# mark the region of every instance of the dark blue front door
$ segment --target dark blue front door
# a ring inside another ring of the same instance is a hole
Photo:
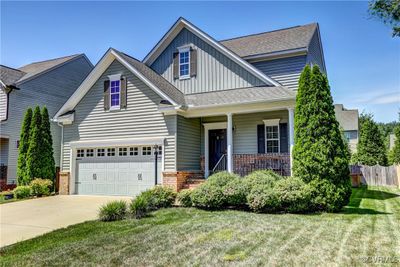
[[[226,153],[227,149],[226,130],[227,129],[220,129],[216,130],[210,130],[209,133],[209,166],[210,170],[212,170],[218,162],[222,155]]]

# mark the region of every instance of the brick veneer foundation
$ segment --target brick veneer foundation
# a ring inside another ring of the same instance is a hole
[[[70,189],[69,191],[70,185],[70,173],[68,172],[60,172],[59,175],[59,194],[62,195],[69,195],[70,193]]]
[[[172,187],[175,191],[179,192],[180,190],[184,188],[189,179],[196,179],[203,178],[203,172],[199,171],[176,171],[174,172],[163,172],[163,185]]]

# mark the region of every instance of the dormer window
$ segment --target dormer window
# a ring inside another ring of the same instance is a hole
[[[190,47],[184,47],[186,48],[179,49],[179,78],[182,79],[190,78]]]
[[[117,74],[118,75],[111,75],[109,76],[110,84],[109,96],[110,110],[119,110],[121,107],[121,75]]]

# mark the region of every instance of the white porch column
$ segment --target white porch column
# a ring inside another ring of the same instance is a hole
[[[233,114],[229,113],[227,115],[227,171],[230,173],[234,172],[233,171],[233,128],[232,115]]]
[[[289,126],[289,136],[290,154],[290,163],[291,175],[293,175],[292,173],[293,159],[292,152],[294,144],[294,109],[292,108],[288,108]]]

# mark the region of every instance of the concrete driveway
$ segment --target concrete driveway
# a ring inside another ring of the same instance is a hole
[[[9,203],[0,205],[0,247],[12,244],[17,242],[35,237],[54,230],[97,218],[97,213],[100,206],[108,201],[120,199],[130,201],[129,197],[92,196],[87,196],[70,195],[66,196],[54,196]]]

